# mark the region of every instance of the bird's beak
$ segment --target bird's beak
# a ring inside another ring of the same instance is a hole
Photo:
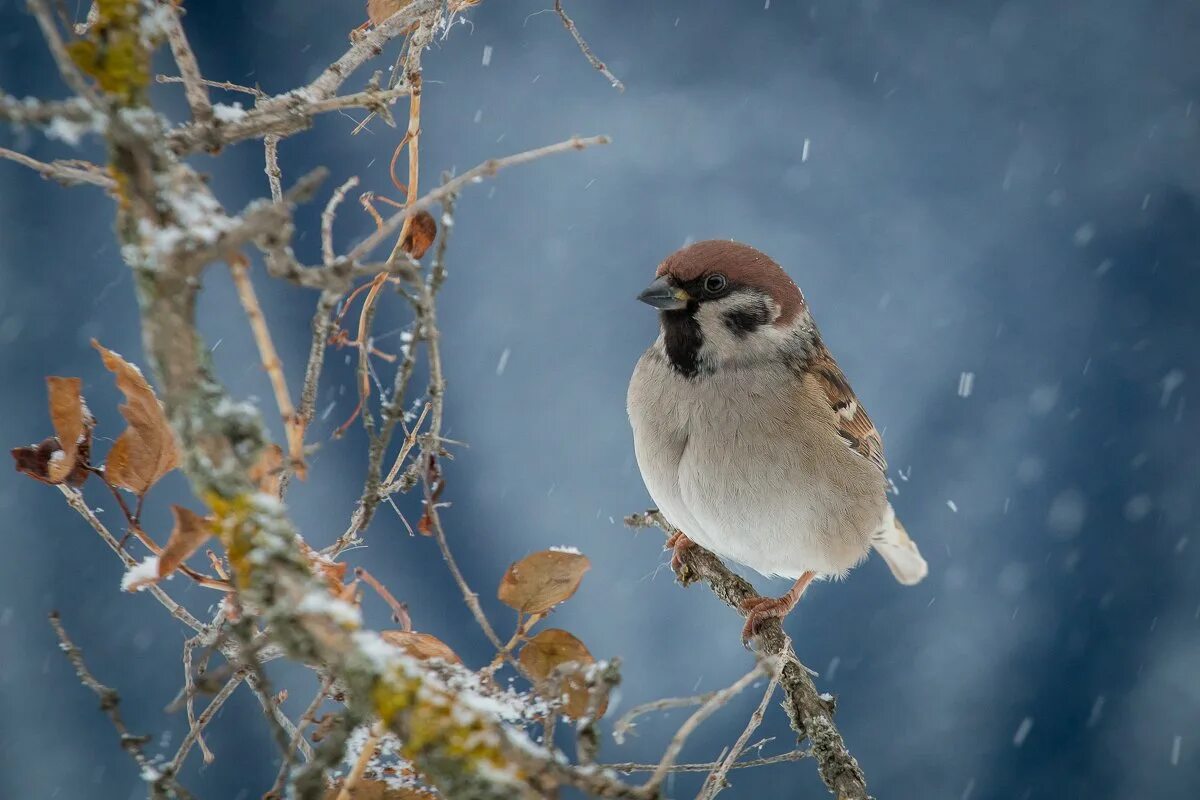
[[[685,308],[692,298],[687,292],[676,286],[668,276],[664,276],[657,279],[638,295],[637,299],[655,308],[662,310],[677,310]]]

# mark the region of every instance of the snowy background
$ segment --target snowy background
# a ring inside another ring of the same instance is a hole
[[[629,90],[618,95],[587,64],[544,0],[487,2],[426,57],[423,176],[578,134],[611,133],[614,145],[509,171],[463,197],[441,309],[449,382],[448,435],[471,444],[449,468],[447,524],[468,576],[501,629],[512,624],[493,589],[508,562],[546,545],[577,545],[594,560],[580,594],[555,615],[599,656],[621,655],[625,680],[616,714],[638,701],[723,687],[751,665],[736,636],[742,622],[703,589],[674,586],[657,532],[629,533],[619,519],[649,503],[635,468],[623,405],[631,365],[654,334],[654,314],[632,301],[662,257],[691,238],[735,237],[773,254],[805,289],[828,341],[885,436],[900,513],[931,563],[929,580],[905,590],[873,559],[843,584],[817,586],[787,623],[799,653],[839,699],[838,723],[880,798],[1192,798],[1200,785],[1200,410],[1192,399],[1200,371],[1200,13],[1195,2],[803,2],[572,2],[567,9]],[[145,792],[105,719],[58,651],[44,615],[58,608],[98,677],[122,691],[129,725],[172,753],[186,722],[163,711],[181,686],[181,629],[148,596],[119,594],[120,564],[54,490],[10,472],[0,483],[0,797],[125,799]],[[104,434],[120,430],[112,381],[87,343],[90,337],[141,361],[131,280],[112,241],[110,202],[95,188],[64,189],[0,161],[0,444],[25,444],[49,433],[42,376],[80,375]],[[187,21],[205,75],[280,91],[307,80],[343,50],[360,3],[194,2]],[[382,512],[354,556],[410,603],[415,621],[477,665],[489,656],[430,540],[408,537],[396,516]],[[276,774],[275,751],[252,695],[240,689],[207,734],[218,761],[205,770],[194,753],[183,780],[203,798],[258,798]],[[335,115],[280,148],[286,184],[319,163],[333,170],[324,192],[354,173],[381,192],[397,132],[380,125],[352,139],[353,118]],[[289,500],[309,542],[326,544],[342,531],[360,489],[366,451],[358,434],[325,446]],[[271,399],[242,314],[222,270],[210,271],[200,313],[223,376],[237,396]],[[64,93],[22,1],[0,0],[0,86],[15,95]],[[298,386],[314,295],[258,282],[290,379]],[[244,145],[200,164],[229,208],[266,193],[260,146]],[[811,763],[734,773],[730,797],[824,797]],[[694,736],[684,758],[707,761],[734,738],[759,696],[751,691]],[[352,376],[335,354],[318,402],[324,437],[351,411]],[[647,721],[631,744],[604,743],[604,760],[656,760],[678,717]],[[103,157],[94,143],[74,151],[31,132],[0,131],[0,144],[48,157]],[[188,498],[178,474],[152,493],[149,529],[166,531],[168,501]],[[275,672],[297,714],[316,685],[304,672]],[[371,223],[348,203],[336,231],[341,246],[367,234]],[[201,612],[215,595],[175,580],[167,588]],[[783,713],[774,708],[765,728],[778,752],[790,746]],[[397,331],[408,320],[394,301],[376,319],[377,332]],[[316,256],[316,211],[306,210],[301,255]],[[158,86],[155,93],[182,115],[180,87]],[[690,797],[698,783],[677,780],[670,793]],[[94,504],[111,505],[98,486],[88,486]],[[387,624],[378,602],[369,621]]]

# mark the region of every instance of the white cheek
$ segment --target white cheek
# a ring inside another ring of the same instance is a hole
[[[718,301],[701,304],[696,314],[696,319],[701,328],[704,343],[700,352],[701,359],[713,364],[744,360],[776,353],[789,341],[790,333],[774,324],[782,312],[772,299],[766,298],[770,321],[749,334],[738,335],[726,323],[726,315],[740,309],[749,309],[758,305],[761,298],[733,295]]]

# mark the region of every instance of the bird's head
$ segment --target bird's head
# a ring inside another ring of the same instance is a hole
[[[731,241],[711,240],[690,244],[667,257],[658,267],[655,280],[637,298],[660,311],[663,334],[662,344],[674,368],[688,376],[710,373],[724,365],[741,365],[765,358],[776,358],[797,347],[797,335],[811,324],[802,292],[782,268],[769,257],[750,246]]]

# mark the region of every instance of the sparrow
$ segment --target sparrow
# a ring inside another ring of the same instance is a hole
[[[765,620],[789,614],[813,579],[842,578],[875,549],[901,584],[914,585],[927,575],[927,565],[888,502],[886,468],[881,437],[822,339],[801,289],[774,260],[752,247],[732,241],[712,240],[690,244],[667,257],[658,267],[655,280],[637,298],[659,311],[660,334],[636,364],[626,397],[637,462],[649,495],[677,532],[666,542],[677,574],[686,548],[697,545],[763,574],[794,579],[793,587],[781,597],[754,596],[743,603],[743,642],[751,640]]]

